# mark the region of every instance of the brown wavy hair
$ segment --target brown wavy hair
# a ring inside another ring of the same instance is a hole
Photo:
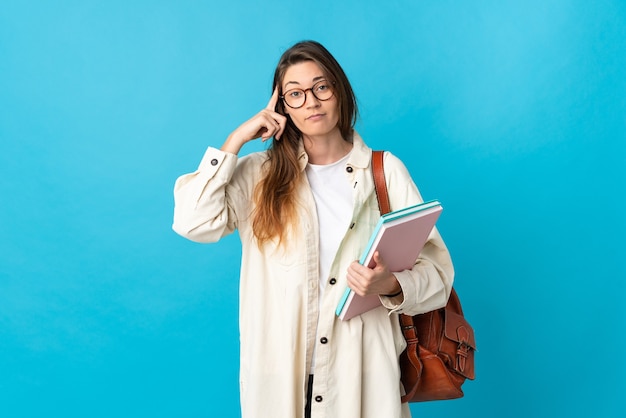
[[[267,152],[268,157],[264,165],[264,176],[255,188],[254,197],[256,207],[253,217],[253,232],[260,245],[274,239],[278,240],[279,245],[284,241],[288,228],[297,226],[297,191],[303,180],[303,173],[298,162],[298,154],[302,134],[286,112],[284,102],[279,100],[274,111],[287,116],[287,123],[284,132],[279,140],[273,139]],[[358,114],[356,98],[345,72],[326,48],[316,41],[303,41],[294,45],[283,53],[275,70],[272,91],[277,87],[282,97],[282,82],[287,69],[292,65],[308,61],[315,62],[322,70],[327,80],[333,84],[333,93],[337,99],[339,116],[338,127],[344,140],[351,142],[353,130]]]

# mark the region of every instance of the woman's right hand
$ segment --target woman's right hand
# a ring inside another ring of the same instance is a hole
[[[241,125],[234,131],[229,136],[221,148],[222,151],[238,154],[238,153],[245,143],[260,137],[263,142],[274,136],[278,141],[284,130],[288,119],[274,110],[279,99],[278,94],[278,90],[276,87],[266,108]]]

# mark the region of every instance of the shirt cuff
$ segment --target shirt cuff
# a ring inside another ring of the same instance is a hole
[[[236,167],[238,156],[229,152],[225,152],[213,147],[208,147],[197,170],[203,173],[205,178],[208,180],[217,175],[221,176],[224,181],[229,181]]]
[[[401,272],[395,272],[393,273],[398,281],[402,290],[402,294],[403,298],[401,303],[397,303],[401,296],[395,297],[389,297],[382,295],[379,296],[383,306],[390,310],[388,314],[395,313],[402,314],[404,309],[409,303],[409,301],[416,299],[416,291],[414,279],[408,271]]]

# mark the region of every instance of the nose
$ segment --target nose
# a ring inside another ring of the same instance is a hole
[[[304,105],[308,108],[317,107],[321,104],[319,100],[315,95],[312,88],[311,88],[304,90],[305,97],[305,101]]]

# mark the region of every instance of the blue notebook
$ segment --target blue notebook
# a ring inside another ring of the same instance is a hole
[[[363,266],[374,267],[373,255],[377,249],[392,273],[412,268],[416,261],[437,221],[443,208],[438,200],[433,200],[388,213],[381,217],[359,261]],[[348,287],[336,309],[336,314],[343,320],[347,320],[382,305],[378,295],[359,296]]]

